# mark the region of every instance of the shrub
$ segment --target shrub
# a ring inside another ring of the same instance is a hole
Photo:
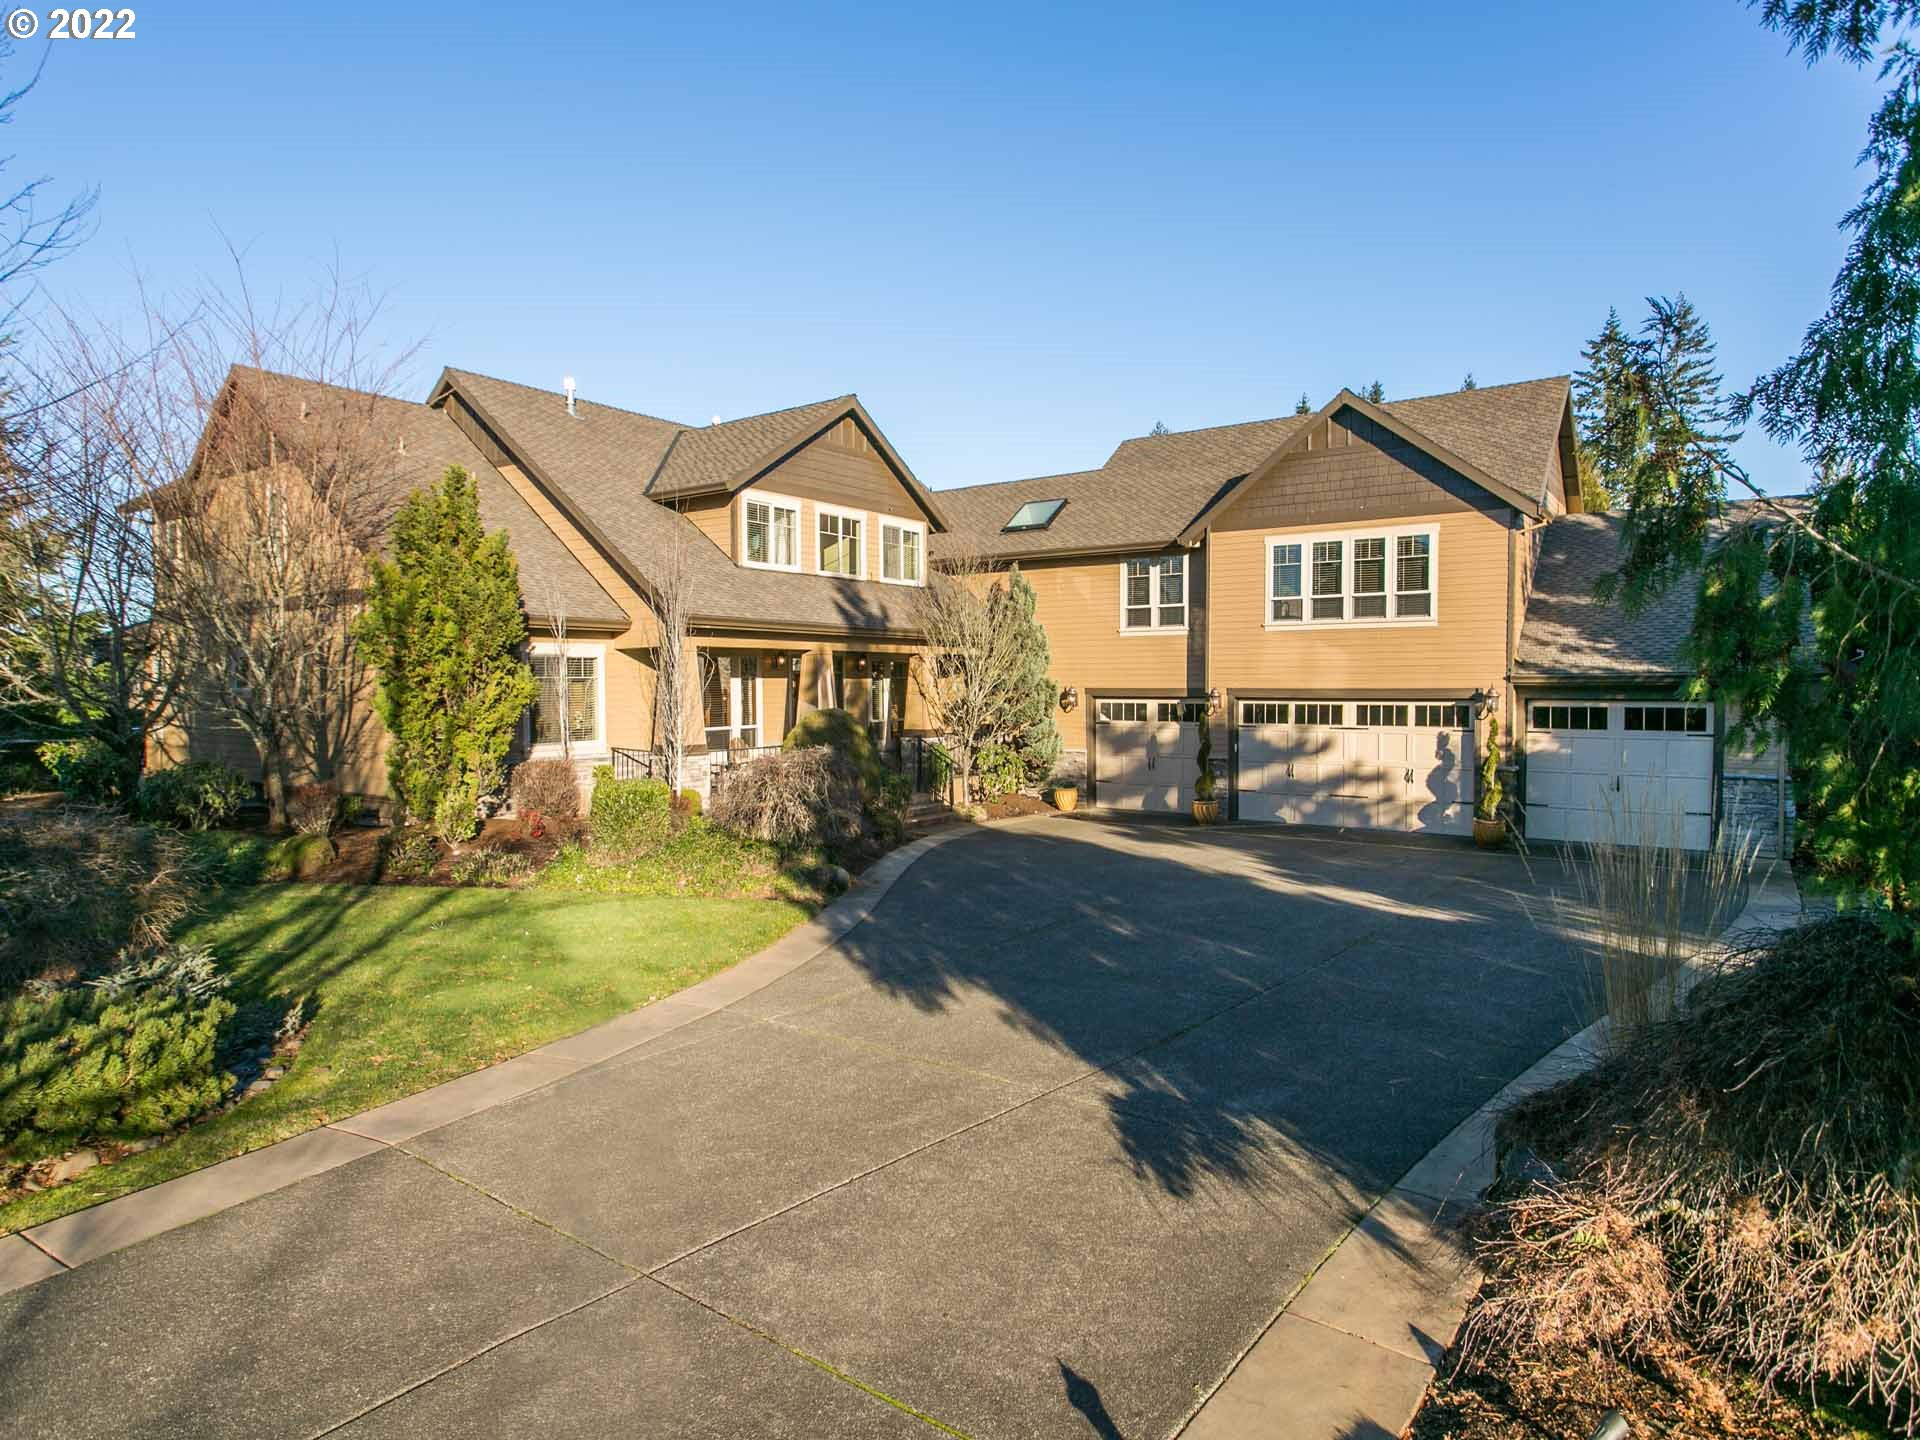
[[[106,806],[119,803],[124,797],[125,774],[119,758],[102,742],[92,737],[74,740],[46,742],[37,748],[37,757],[51,774],[57,786],[71,799],[79,803]]]
[[[535,811],[551,819],[577,819],[581,810],[577,773],[571,763],[562,759],[533,759],[524,761],[512,769],[511,792],[515,810],[522,815]]]
[[[204,830],[236,814],[252,795],[252,786],[240,772],[219,762],[197,761],[145,774],[136,789],[134,809],[141,819],[154,823],[169,823],[193,830]]]
[[[57,788],[51,774],[37,756],[30,753],[17,753],[0,760],[0,796],[34,792]]]
[[[355,825],[367,807],[363,796],[353,793],[343,793],[339,797],[336,809],[337,821],[338,826],[343,828]]]
[[[1194,794],[1196,801],[1206,803],[1215,801],[1217,797],[1217,782],[1212,763],[1212,726],[1210,720],[1203,720],[1200,727],[1199,741],[1196,753],[1196,774]]]
[[[338,817],[340,798],[338,787],[329,782],[299,784],[292,788],[287,799],[288,818],[295,831],[303,835],[326,835],[330,833]]]
[[[265,860],[265,874],[271,879],[308,878],[320,872],[333,862],[336,852],[333,842],[325,833],[296,833],[278,840],[268,849]]]
[[[511,885],[533,874],[533,865],[527,856],[512,851],[482,848],[456,858],[450,866],[450,876],[455,884],[466,886],[494,886]]]
[[[1912,948],[1864,919],[1847,916],[1735,942],[1675,1018],[1635,1027],[1627,1044],[1587,1075],[1519,1103],[1504,1121],[1505,1139],[1532,1148],[1559,1172],[1498,1201],[1481,1251],[1490,1286],[1467,1331],[1467,1354],[1601,1347],[1667,1365],[1676,1342],[1790,1385],[1831,1379],[1875,1397],[1911,1428],[1920,1418],[1920,980]]]
[[[1475,805],[1475,818],[1489,822],[1500,818],[1504,792],[1499,773],[1499,721],[1497,716],[1489,716],[1487,724],[1486,749],[1480,765]]]
[[[37,977],[71,978],[100,970],[123,953],[145,953],[164,945],[174,925],[187,914],[192,897],[193,857],[184,837],[170,830],[140,825],[112,814],[70,810],[0,816],[0,996]]]
[[[477,834],[481,824],[478,812],[481,790],[469,776],[451,781],[440,794],[432,814],[433,828],[440,837],[451,845],[463,844]]]
[[[813,843],[830,844],[859,836],[862,810],[860,778],[851,760],[844,753],[820,744],[762,757],[729,768],[714,800],[712,814],[715,824],[744,837],[782,844]]]
[[[404,880],[429,878],[437,867],[440,855],[439,846],[433,835],[421,829],[410,828],[391,830],[382,842],[381,871],[386,878]]]
[[[989,742],[976,752],[972,778],[978,797],[984,800],[993,800],[1018,791],[1026,782],[1026,767],[1020,753],[1009,747]]]
[[[826,746],[845,757],[851,764],[864,793],[871,794],[879,789],[888,771],[864,724],[847,711],[840,709],[825,709],[810,712],[802,717],[784,739],[782,747],[786,751],[795,751],[811,747]]]
[[[610,765],[595,768],[589,815],[591,847],[597,854],[609,857],[628,857],[642,854],[664,842],[673,833],[672,793],[665,781],[650,779],[617,780]]]
[[[43,998],[20,996],[0,1008],[0,1156],[19,1161],[59,1154],[89,1139],[135,1140],[161,1134],[219,1103],[232,1081],[217,1068],[221,1027],[236,1013],[234,1003],[215,994],[196,994],[169,984],[128,983],[116,989],[81,987],[61,989]]]
[[[687,787],[680,792],[678,799],[681,810],[689,816],[698,817],[702,814],[703,802],[698,791]]]

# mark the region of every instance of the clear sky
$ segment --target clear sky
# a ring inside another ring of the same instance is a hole
[[[1254,6],[693,6],[149,3],[131,41],[46,42],[21,45],[9,83],[45,53],[46,73],[7,135],[9,178],[34,172],[101,189],[97,234],[44,278],[61,301],[110,316],[132,306],[136,271],[162,290],[224,271],[223,233],[244,247],[254,288],[300,293],[335,257],[386,295],[381,328],[395,346],[424,341],[411,381],[420,396],[443,363],[552,387],[572,372],[583,396],[699,424],[855,390],[922,479],[938,487],[1097,466],[1124,436],[1268,417],[1379,377],[1391,398],[1571,371],[1611,303],[1637,321],[1645,294],[1686,290],[1715,329],[1727,378],[1740,386],[1786,357],[1822,306],[1845,243],[1835,223],[1855,198],[1874,77],[1829,60],[1810,71],[1737,0]],[[1771,489],[1799,488],[1798,457],[1750,437],[1741,455]]]

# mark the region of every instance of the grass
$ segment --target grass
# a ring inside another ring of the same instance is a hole
[[[231,888],[216,893],[203,913],[177,932],[183,940],[210,944],[235,977],[234,1000],[307,997],[315,1017],[301,1053],[289,1074],[263,1094],[153,1150],[98,1168],[68,1186],[28,1195],[0,1208],[0,1234],[19,1230],[238,1155],[516,1055],[698,982],[770,943],[808,915],[807,907],[788,899],[698,899],[672,894],[582,894],[564,889],[496,890],[401,886],[288,885]]]
[[[535,882],[542,889],[577,894],[722,897],[769,896],[817,904],[820,898],[811,872],[825,861],[811,852],[787,852],[769,844],[736,836],[706,821],[694,821],[681,832],[647,852],[629,859],[602,855],[576,842],[564,846]]]

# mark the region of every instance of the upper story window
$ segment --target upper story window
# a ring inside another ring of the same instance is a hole
[[[856,512],[838,510],[822,505],[817,509],[818,567],[821,573],[858,578],[864,573],[863,536],[864,518]]]
[[[890,582],[913,584],[923,583],[925,527],[916,523],[882,518],[880,522],[881,538],[882,579]]]
[[[1437,531],[1431,526],[1416,529],[1267,537],[1265,624],[1268,629],[1338,624],[1378,625],[1431,623],[1436,617],[1435,578]]]
[[[1121,630],[1125,632],[1183,631],[1187,624],[1187,574],[1183,555],[1127,560],[1123,566]]]
[[[743,499],[744,550],[743,563],[752,566],[791,570],[799,569],[799,550],[800,508],[798,502],[784,497],[749,493]]]

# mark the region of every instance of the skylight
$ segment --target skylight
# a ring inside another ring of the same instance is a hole
[[[1067,502],[1063,498],[1028,501],[1019,506],[1004,528],[1004,532],[1042,530],[1049,527]]]

